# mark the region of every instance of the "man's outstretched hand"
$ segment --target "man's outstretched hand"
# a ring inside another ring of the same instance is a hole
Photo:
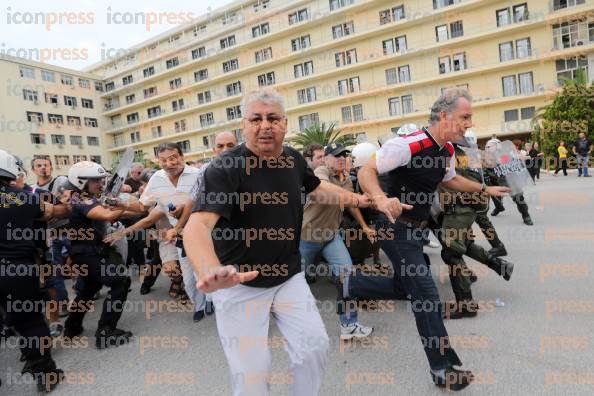
[[[214,269],[197,282],[197,288],[203,292],[210,293],[220,289],[229,288],[241,283],[250,281],[257,277],[259,271],[237,272],[236,268],[232,265],[226,265]]]

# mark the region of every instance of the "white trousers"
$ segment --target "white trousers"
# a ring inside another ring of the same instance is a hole
[[[196,285],[198,279],[193,270],[188,257],[182,257],[182,248],[178,248],[178,256],[185,290],[194,306],[196,312],[204,310],[206,301],[212,301],[211,294],[205,294],[198,289]]]
[[[258,288],[239,285],[212,293],[215,308],[218,332],[230,367],[233,396],[265,396],[269,394],[270,384],[289,384],[292,396],[314,396],[319,394],[326,365],[329,342],[325,327],[318,311],[315,300],[305,280],[304,273],[300,272],[282,284],[271,288]],[[289,372],[271,372],[271,355],[268,347],[277,348],[282,347],[288,352],[290,361]],[[283,338],[268,339],[270,314],[274,317]]]

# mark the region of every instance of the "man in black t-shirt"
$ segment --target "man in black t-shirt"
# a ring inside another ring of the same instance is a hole
[[[302,156],[294,149],[283,145],[287,122],[282,98],[273,91],[264,90],[248,94],[242,101],[242,130],[246,142],[214,159],[206,170],[203,183],[195,203],[194,211],[184,231],[184,246],[198,279],[198,288],[207,293],[211,292],[216,309],[217,326],[232,375],[233,394],[267,395],[271,364],[267,341],[271,313],[288,345],[290,364],[285,383],[291,384],[291,395],[318,395],[325,369],[326,356],[329,340],[314,299],[301,271],[299,245],[304,201],[303,194],[311,194],[310,198],[342,203],[347,206],[366,206],[370,203],[366,197],[345,191],[316,177]]]
[[[577,160],[578,173],[578,177],[584,176],[585,177],[592,177],[588,173],[588,164],[593,145],[591,140],[587,138],[585,132],[579,133],[579,138],[575,142],[573,146],[573,152],[576,156]]]

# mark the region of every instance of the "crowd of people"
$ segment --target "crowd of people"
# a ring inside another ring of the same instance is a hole
[[[318,395],[323,380],[329,346],[328,335],[309,286],[321,275],[331,276],[337,287],[338,338],[348,340],[369,337],[375,328],[358,322],[358,300],[409,299],[435,385],[458,391],[472,382],[473,373],[455,368],[463,363],[449,343],[444,320],[477,316],[479,309],[470,288],[477,278],[464,261],[464,255],[478,261],[509,281],[514,265],[503,257],[508,253],[488,216],[489,198],[495,203],[492,217],[504,210],[501,198],[510,193],[526,225],[533,225],[522,194],[507,187],[506,177],[494,173],[495,164],[484,160],[478,165],[470,153],[479,148],[472,127],[471,97],[462,89],[448,89],[433,103],[428,127],[409,127],[379,147],[372,143],[360,143],[351,150],[338,143],[306,146],[302,154],[284,143],[287,126],[283,97],[268,89],[243,96],[241,129],[246,142],[239,144],[231,132],[218,133],[210,162],[187,162],[178,144],[162,143],[156,151],[159,170],[134,163],[117,200],[108,203],[103,197],[108,170],[87,160],[73,165],[66,176],[54,176],[49,158],[34,158],[30,164],[37,183],[27,185],[25,166],[12,154],[0,150],[0,249],[1,253],[0,296],[3,337],[18,336],[25,340],[22,350],[23,371],[35,376],[40,391],[51,391],[62,378],[45,340],[52,337],[75,338],[84,332],[85,316],[105,285],[108,289],[95,333],[95,347],[106,348],[128,343],[133,333],[117,327],[132,284],[129,273],[132,263],[142,269],[141,295],[149,294],[161,271],[170,278],[169,296],[193,307],[192,321],[199,323],[214,312],[220,338],[267,337],[271,314],[288,344],[293,395]],[[230,368],[234,395],[265,395],[269,393],[270,352],[262,343],[246,349],[237,343],[221,343]],[[431,275],[429,256],[423,253],[431,231],[439,242],[442,260],[448,265],[456,302],[443,304]],[[542,155],[537,144],[518,147],[520,158],[535,164]],[[489,251],[473,241],[470,230],[476,221],[491,246]],[[590,141],[573,145],[582,162],[592,149]],[[14,310],[16,301],[42,301],[32,309]],[[485,153],[497,151],[502,142],[493,137],[485,146]],[[533,179],[539,177],[538,166],[527,166]],[[559,158],[565,158],[568,150],[560,143]],[[72,280],[72,291],[65,285],[68,278]],[[380,259],[380,248],[390,263]],[[21,230],[42,230],[25,234]]]

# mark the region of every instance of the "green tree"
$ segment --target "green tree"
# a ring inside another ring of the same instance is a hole
[[[320,124],[315,124],[298,133],[294,136],[288,139],[288,143],[294,146],[298,149],[302,150],[310,144],[319,144],[323,146],[326,146],[332,143],[340,143],[346,146],[350,146],[356,144],[355,138],[351,135],[344,135],[340,136],[341,131],[334,122],[327,125],[324,121]]]
[[[555,156],[559,142],[563,139],[570,154],[572,145],[580,132],[586,132],[590,137],[594,131],[594,85],[587,85],[587,77],[583,69],[577,71],[575,79],[561,78],[564,84],[563,89],[556,94],[552,102],[545,106],[538,109],[532,121],[532,139],[540,144],[541,151],[545,153],[545,158],[551,158]]]

